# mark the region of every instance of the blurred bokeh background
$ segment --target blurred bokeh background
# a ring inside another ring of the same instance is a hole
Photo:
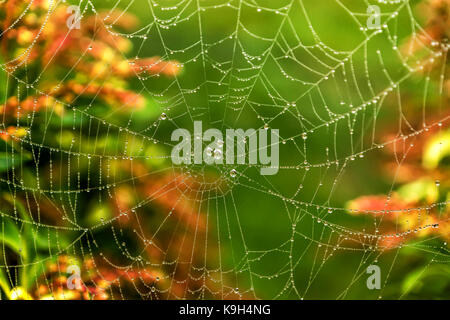
[[[447,217],[449,145],[447,59],[450,4],[449,0],[399,1],[306,0],[218,1],[78,1],[64,2],[7,0],[1,4],[1,46],[0,113],[2,134],[0,160],[2,267],[0,271],[2,298],[113,299],[349,299],[448,298],[450,292],[447,238],[450,230]],[[206,128],[280,129],[280,170],[275,176],[260,176],[260,165],[173,165],[170,158],[172,132],[179,127],[192,131],[195,120]],[[367,288],[367,266],[378,265],[381,271],[381,289]],[[66,9],[72,5],[80,9],[80,28],[69,29],[67,23],[76,11]],[[70,290],[66,284],[74,279],[70,266],[80,267],[79,287]],[[380,10],[379,25],[368,29],[368,21],[377,21],[368,7],[375,5]]]

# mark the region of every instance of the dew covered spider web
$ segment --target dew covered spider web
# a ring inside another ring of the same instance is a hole
[[[105,291],[114,299],[129,299],[125,291],[130,289],[134,297],[145,299],[239,299],[378,298],[403,296],[389,290],[397,275],[408,268],[402,251],[412,252],[423,270],[435,264],[447,264],[449,251],[436,235],[409,241],[397,241],[387,249],[386,239],[402,239],[420,231],[439,228],[447,220],[443,212],[437,221],[429,218],[429,211],[445,212],[446,201],[442,199],[416,207],[394,209],[389,204],[397,177],[381,183],[382,168],[372,165],[382,158],[392,161],[399,172],[411,153],[420,152],[415,143],[430,130],[445,130],[449,119],[444,110],[447,45],[434,40],[424,29],[413,1],[287,0],[241,0],[121,1],[71,1],[81,9],[81,26],[89,16],[106,29],[111,43],[124,36],[133,42],[132,53],[126,57],[131,65],[144,58],[158,56],[154,62],[137,70],[130,86],[147,101],[144,109],[123,106],[105,109],[96,93],[85,98],[83,89],[68,103],[53,92],[42,89],[50,68],[57,62],[51,59],[35,74],[28,70],[26,59],[59,6],[69,6],[68,2],[50,1],[41,28],[27,48],[17,58],[1,63],[5,77],[2,104],[13,94],[20,102],[31,96],[53,97],[51,107],[26,113],[19,108],[15,117],[8,118],[3,111],[2,132],[16,140],[15,148],[7,144],[2,151],[14,165],[1,172],[2,209],[1,215],[3,239],[12,221],[18,242],[10,245],[17,251],[13,259],[3,241],[2,269],[10,287],[25,286],[19,282],[21,274],[30,280],[30,288],[47,285],[51,296],[59,289],[44,271],[52,260],[59,276],[69,276],[56,258],[64,256],[91,262],[89,281],[81,267],[81,278],[95,288],[102,287],[102,280],[113,285]],[[174,165],[169,155],[174,145],[170,135],[177,128],[193,129],[194,121],[202,121],[204,129],[280,129],[280,166],[277,175],[261,176],[259,164],[209,165]],[[349,212],[346,203],[354,198],[375,193],[386,195],[386,206],[373,211]],[[76,76],[77,65],[95,49],[95,32],[91,43],[69,67],[54,74],[60,85]],[[410,230],[403,230],[397,221],[392,229],[384,230],[385,215],[403,216],[418,212],[420,222]],[[139,24],[133,31],[123,31],[108,14],[118,9],[138,16]],[[379,291],[366,288],[368,265],[381,266],[382,282]],[[162,61],[176,61],[182,72],[169,76],[148,70]],[[381,7],[380,28],[367,29],[368,5]],[[2,29],[2,37],[7,37],[31,10],[27,5],[21,15]],[[96,83],[98,92],[106,85],[106,79],[85,79],[85,85]],[[27,129],[22,137],[6,129],[11,125]],[[395,147],[395,152],[387,157],[381,151]],[[24,256],[25,246],[34,258]],[[75,31],[61,25],[68,35]]]

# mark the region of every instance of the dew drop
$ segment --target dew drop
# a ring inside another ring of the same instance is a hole
[[[222,151],[219,149],[215,149],[214,152],[214,157],[216,160],[220,160],[222,157]]]

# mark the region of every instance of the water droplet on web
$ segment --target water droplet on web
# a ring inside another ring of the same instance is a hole
[[[215,149],[214,152],[214,157],[216,160],[220,160],[222,157],[222,151],[219,149]]]
[[[167,117],[166,113],[162,113],[160,118],[162,119],[160,120],[166,120],[167,118]]]
[[[236,178],[237,173],[238,172],[234,169],[233,168],[230,172],[230,176],[234,178],[235,176]]]

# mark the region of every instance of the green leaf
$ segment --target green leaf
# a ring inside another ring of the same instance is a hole
[[[404,201],[409,202],[418,202],[422,200],[426,200],[429,203],[435,202],[438,199],[439,195],[438,191],[436,187],[435,182],[430,179],[424,178],[404,185],[400,187],[397,191],[399,195]]]
[[[4,199],[10,203],[10,204],[16,208],[19,213],[21,219],[28,222],[32,222],[32,221],[28,213],[28,212],[24,206],[20,201],[15,199],[9,194],[4,194]],[[30,225],[29,223],[26,225]]]
[[[8,170],[18,164],[20,164],[20,157],[15,156],[14,159],[10,153],[2,152],[0,152],[0,172],[3,172]]]
[[[423,283],[419,281],[425,271],[425,268],[421,268],[423,269],[419,269],[415,270],[407,275],[404,280],[402,286],[402,294],[406,294],[415,288],[420,288],[422,284]]]
[[[10,287],[8,279],[4,268],[0,268],[0,287],[5,293],[9,298],[10,294],[10,290],[12,288]]]
[[[19,153],[17,152],[13,154],[12,152],[0,152],[0,172],[4,172],[20,164],[21,162],[30,160],[31,159],[31,155],[30,154],[25,152]]]
[[[69,245],[69,241],[65,237],[61,237],[56,229],[48,228],[41,228],[35,232],[33,230],[33,236],[35,240],[36,238],[36,243],[37,249],[42,249],[48,253],[49,249],[64,249]]]
[[[0,243],[1,243],[13,250],[19,254],[23,253],[26,257],[26,250],[24,250],[25,243],[22,240],[22,236],[16,224],[12,221],[8,219],[2,219],[0,229]]]
[[[13,221],[9,220],[4,220],[9,222],[8,225],[9,228],[13,228],[10,226],[14,226],[17,230],[17,233],[21,238],[26,239],[32,239],[32,233],[31,235],[32,227],[32,221],[28,214],[28,212],[20,201],[16,200],[9,194],[4,194],[4,199],[8,202],[15,208],[16,208],[19,214],[19,218],[23,221],[22,228],[23,226],[23,231],[17,229],[17,225]],[[21,253],[24,260],[26,260],[29,256],[28,248],[24,240],[21,245],[22,252]]]
[[[22,281],[21,285],[28,290],[29,289],[34,285],[36,284],[36,279],[40,277],[41,275],[45,273],[45,262],[49,261],[50,260],[45,260],[45,258],[41,256],[37,255],[32,264],[28,267],[26,271],[27,273],[26,277],[22,277]]]
[[[2,99],[6,99],[7,92],[8,88],[7,84],[8,80],[8,75],[6,71],[2,68],[0,68],[0,96]],[[3,64],[4,66],[3,59],[0,59],[0,63],[3,67]],[[5,101],[0,101],[0,104],[3,104],[4,102]]]
[[[429,291],[438,291],[434,293],[436,293],[444,289],[448,282],[448,277],[450,273],[450,267],[443,265],[433,265],[417,269],[409,273],[404,279],[402,285],[402,294],[405,295],[411,292],[419,292],[426,289]]]

